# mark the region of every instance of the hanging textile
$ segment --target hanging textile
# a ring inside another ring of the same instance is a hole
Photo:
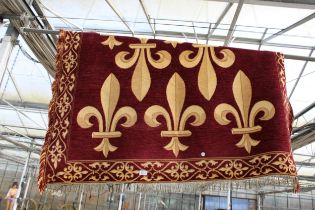
[[[281,53],[248,50],[225,47],[214,47],[206,45],[116,36],[107,36],[94,33],[81,33],[61,31],[58,46],[56,77],[53,87],[53,97],[49,107],[49,126],[41,156],[39,182],[40,190],[44,190],[47,183],[51,183],[130,182],[135,183],[196,182],[236,180],[283,175],[287,177],[296,177],[296,170],[290,146],[291,110],[286,94],[283,57]]]

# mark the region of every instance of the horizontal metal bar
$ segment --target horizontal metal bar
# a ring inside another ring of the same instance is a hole
[[[48,112],[48,104],[33,103],[29,102],[25,102],[21,103],[20,101],[6,100],[7,101],[19,110],[22,111],[28,112],[35,113],[47,114]],[[7,105],[8,104],[0,100],[0,109],[10,110],[14,110],[11,106]]]
[[[300,45],[287,44],[275,43],[268,43],[268,42],[263,45],[268,46],[286,47],[288,48],[307,49],[309,50],[314,49],[314,46]],[[114,30],[100,29],[90,28],[86,28],[83,30],[88,32],[109,33],[116,33],[121,34],[130,35],[129,31],[121,30]],[[257,39],[241,37],[235,37],[234,42],[241,43],[250,44],[254,44],[258,45],[261,44],[261,39]],[[156,31],[156,35],[160,36],[169,37],[174,37],[179,38],[183,37],[183,36],[182,32],[168,31]],[[24,28],[25,33],[26,32],[39,33],[47,33],[58,34],[60,30],[35,29],[37,28]],[[210,39],[217,41],[224,41],[226,37],[224,36],[214,36]],[[198,35],[198,39],[203,40],[207,40],[208,38],[208,34],[196,34]],[[138,32],[136,35],[152,36],[152,33],[148,32]],[[193,33],[184,33],[186,34],[188,38],[195,39],[195,34]],[[73,30],[72,28],[62,27],[56,27],[56,29]],[[186,26],[189,27],[193,27],[192,25],[190,26]]]
[[[7,124],[0,124],[0,126],[9,127],[18,128],[27,129],[34,130],[47,131],[47,129],[38,128],[34,127],[26,126],[22,126]]]
[[[315,122],[309,122],[299,127],[293,127],[292,134],[295,135],[295,134],[301,132],[302,130],[302,132],[307,129],[315,129]]]
[[[272,35],[268,37],[263,40],[262,39],[262,43],[264,43],[271,40],[272,39],[277,37],[297,27],[309,21],[315,17],[315,13],[312,13],[312,14],[293,24]]]
[[[306,49],[311,50],[314,48],[311,46],[303,46],[287,44],[267,43],[263,44],[266,46],[270,46],[281,47],[289,48]],[[233,42],[236,43],[259,45],[261,41],[260,39],[255,39],[239,37],[235,38]],[[315,62],[315,58],[313,57],[301,56],[296,55],[284,54],[284,57],[287,59],[297,60],[310,61]],[[178,32],[160,31],[156,31],[156,36],[167,37],[182,37],[182,33]],[[29,28],[25,28],[24,31],[35,33],[52,33],[56,34],[60,32],[57,30],[48,30]],[[110,33],[129,34],[128,31],[118,31],[104,30],[94,29],[90,29],[86,31],[93,31],[103,33]],[[223,41],[225,40],[225,36],[210,36],[211,40],[219,41]],[[207,39],[207,35],[203,34],[197,34],[199,40],[205,40]],[[195,35],[192,33],[185,33],[186,37],[190,39],[195,39]],[[150,33],[138,33],[135,35],[143,35],[152,36],[152,34]]]
[[[298,153],[293,153],[293,155],[301,156],[310,157],[314,157],[315,159],[315,155],[304,154]]]
[[[315,167],[315,163],[313,162],[307,162],[295,161],[295,164],[300,166],[311,167]]]
[[[48,34],[53,34],[57,35],[59,34],[59,30],[56,30],[42,29],[26,28],[22,28],[22,31],[25,32],[39,33]]]
[[[10,161],[20,164],[24,164],[24,161],[13,156],[13,157],[4,153],[0,151],[0,158],[2,158],[8,161]]]
[[[34,149],[24,144],[20,143],[15,140],[9,138],[1,134],[0,135],[0,139],[4,140],[17,146],[26,150],[27,151],[31,151],[37,154],[40,154],[40,150],[36,149]]]
[[[315,2],[312,0],[245,0],[244,4],[259,5],[267,6],[280,7],[297,8],[304,9],[315,9]],[[240,0],[216,0],[214,1],[220,2],[227,2],[236,3]],[[214,0],[206,0],[208,1],[212,1]]]
[[[21,111],[14,106],[10,103],[7,101],[3,99],[1,99],[2,101],[6,103],[6,104],[10,106],[16,111],[21,114],[26,118],[32,122],[37,125],[41,128],[46,129],[40,125],[40,124],[35,121],[30,117],[22,111]]]
[[[315,141],[315,130],[306,130],[300,133],[301,134],[296,135],[291,138],[292,144],[291,143],[293,151],[311,143]]]

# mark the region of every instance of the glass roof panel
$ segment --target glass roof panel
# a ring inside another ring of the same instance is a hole
[[[264,34],[264,33],[266,29],[261,27],[257,27],[241,26],[236,26],[235,31],[233,34],[234,37],[245,37],[255,39],[261,39]]]
[[[2,84],[0,90],[0,95],[1,99],[5,99],[11,101],[21,101],[20,97],[16,89],[12,80],[7,71],[4,76]]]
[[[14,101],[22,103],[36,103],[41,104],[47,106],[51,98],[51,79],[47,72],[42,65],[31,60],[25,56],[19,46],[15,46],[14,48],[8,64],[8,70],[5,74],[4,81],[1,85],[0,90],[0,94],[1,98],[10,101]],[[19,38],[20,42],[19,43],[29,56],[36,59],[34,55],[28,47],[22,38]],[[9,75],[8,71],[10,70],[11,78]]]
[[[290,101],[294,110],[296,113],[298,112],[315,101],[315,96],[314,92],[315,88],[315,74],[311,74],[307,76],[301,78],[294,92]]]
[[[162,19],[168,19],[198,22],[212,22],[212,23],[216,22],[221,13],[224,9],[227,4],[223,2],[205,1],[187,0],[184,2],[181,0],[145,0],[145,4],[148,10],[148,14],[153,18]],[[180,8],[180,9],[173,10],[175,8]]]
[[[45,9],[43,10],[46,16],[50,17],[52,18],[48,18],[49,22],[54,26],[58,28],[61,28],[66,26],[75,29],[81,28],[96,29],[121,30],[128,30],[108,5],[105,0],[96,0],[92,1],[80,0],[72,1],[74,0],[58,0],[52,1],[46,0],[42,0],[43,4],[50,10]],[[61,19],[60,17],[65,18]]]
[[[273,40],[273,42],[286,43],[301,45],[315,46],[315,19],[313,19],[285,33],[281,36],[280,37]]]
[[[1,116],[0,120],[0,124],[3,125],[17,125],[22,126],[21,124],[21,120],[20,122],[19,117],[15,111],[4,109],[1,108],[0,111],[0,116]]]
[[[310,52],[310,49],[302,49],[290,47],[284,47],[272,46],[262,45],[261,50],[265,50],[272,51],[280,52],[285,54],[294,55],[304,56],[308,56]]]
[[[1,124],[0,130],[4,132],[13,133],[11,134],[16,134],[15,131],[20,134],[28,136],[33,136],[37,137],[44,138],[46,131],[47,116],[45,113],[42,117],[40,113],[36,113],[29,111],[22,111],[22,113],[16,111],[16,110],[6,107],[1,106],[3,107],[0,107],[0,126]],[[46,118],[46,120],[44,119],[42,118]]]
[[[230,46],[232,47],[239,48],[247,49],[258,50],[259,45],[258,47],[258,45],[248,44],[238,43],[232,42]]]
[[[258,5],[248,4],[244,4],[243,6],[236,25],[240,25],[260,27],[275,28],[282,29],[300,20],[306,16],[314,12],[313,10],[282,7],[278,7]],[[224,23],[230,24],[234,15],[234,13],[229,12],[223,22]]]

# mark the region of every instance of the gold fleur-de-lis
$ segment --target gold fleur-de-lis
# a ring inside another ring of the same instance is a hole
[[[104,41],[100,43],[106,46],[108,45],[111,50],[115,47],[113,46],[119,46],[123,43],[115,39],[115,36],[108,36],[108,38]]]
[[[119,99],[120,93],[120,85],[117,79],[114,74],[110,74],[106,79],[101,88],[100,93],[100,97],[103,110],[104,114],[104,121],[102,115],[99,110],[92,106],[86,106],[80,110],[77,116],[77,121],[78,125],[82,128],[89,128],[94,125],[89,121],[92,116],[96,118],[98,123],[98,131],[92,133],[92,138],[102,139],[102,142],[98,146],[93,149],[97,151],[102,152],[106,158],[109,152],[115,151],[118,148],[110,144],[109,140],[112,138],[116,138],[121,137],[122,133],[120,131],[116,131],[116,127],[118,122],[121,118],[125,118],[125,122],[121,124],[124,127],[131,127],[136,123],[137,119],[137,113],[132,107],[126,106],[120,108],[115,112],[116,107]]]
[[[161,115],[165,118],[167,127],[167,131],[161,131],[161,137],[171,137],[171,141],[164,147],[167,150],[171,150],[177,158],[179,151],[185,151],[189,147],[179,142],[179,137],[188,137],[192,135],[191,131],[185,129],[185,125],[188,119],[193,116],[195,118],[193,122],[189,123],[193,126],[198,126],[202,125],[205,121],[206,117],[205,111],[201,107],[196,105],[192,105],[188,107],[182,112],[186,94],[186,89],[185,84],[183,80],[178,73],[174,73],[169,81],[166,89],[166,93],[168,104],[169,105],[173,121],[172,125],[171,117],[167,110],[161,106],[157,105],[153,105],[146,110],[144,117],[145,123],[152,127],[158,127],[161,123],[157,121],[157,117]]]
[[[229,104],[224,103],[220,104],[215,108],[214,113],[214,117],[217,122],[221,125],[228,125],[231,121],[227,117],[228,114],[231,114],[235,117],[237,128],[232,128],[231,133],[237,135],[242,135],[242,139],[235,145],[240,148],[246,147],[244,148],[249,154],[251,151],[251,146],[257,146],[260,142],[260,140],[255,140],[251,138],[250,134],[258,132],[262,130],[262,127],[258,125],[255,125],[255,121],[256,117],[259,112],[263,112],[263,116],[258,119],[263,120],[268,120],[272,119],[275,113],[275,109],[273,104],[268,101],[264,100],[255,103],[250,111],[250,109],[252,94],[252,88],[251,83],[249,79],[241,69],[237,74],[234,80],[233,85],[233,95],[238,107],[241,114],[241,118],[238,112],[234,107]]]
[[[222,58],[218,58],[215,53],[214,47],[206,45],[193,44],[192,46],[199,49],[195,57],[191,58],[190,57],[193,51],[187,50],[181,53],[179,57],[180,62],[184,67],[188,68],[192,68],[198,65],[201,60],[201,64],[199,69],[198,78],[198,87],[201,93],[205,98],[205,99],[210,100],[214,93],[217,85],[217,77],[213,66],[210,59],[209,52],[210,48],[210,54],[213,61],[218,65],[223,68],[228,68],[234,63],[235,59],[235,55],[231,50],[227,49],[223,49],[219,52],[224,56]]]
[[[123,69],[127,69],[134,65],[137,62],[135,69],[133,73],[131,83],[131,87],[132,91],[138,100],[141,102],[146,95],[151,85],[151,78],[149,70],[147,65],[146,56],[148,61],[154,68],[158,69],[162,69],[166,67],[170,64],[171,60],[171,54],[164,50],[161,50],[156,53],[159,57],[158,61],[154,59],[151,54],[151,49],[156,47],[156,43],[147,43],[147,39],[141,39],[141,43],[134,44],[130,44],[129,47],[134,50],[133,55],[128,59],[125,58],[130,54],[126,51],[123,51],[117,54],[115,58],[116,65]]]

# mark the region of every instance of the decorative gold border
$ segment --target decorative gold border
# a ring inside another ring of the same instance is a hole
[[[59,35],[58,50],[56,58],[56,79],[53,84],[52,88],[53,92],[53,97],[49,106],[49,128],[46,135],[45,140],[40,159],[40,171],[38,180],[39,190],[42,192],[45,188],[48,180],[54,179],[54,175],[50,175],[49,170],[54,174],[58,169],[56,166],[66,164],[66,142],[69,132],[71,108],[73,100],[74,83],[78,66],[80,39],[80,33],[74,32],[68,32],[61,30]]]
[[[151,160],[141,161],[115,160],[99,162],[75,162],[67,163],[67,167],[62,170],[57,172],[52,179],[48,179],[48,182],[63,182],[67,183],[78,182],[89,182],[93,181],[102,182],[176,182],[216,180],[235,179],[239,180],[253,177],[257,177],[269,175],[295,175],[295,166],[291,153],[284,153],[272,152],[250,157],[229,159],[216,158],[206,159],[180,160]]]
[[[39,188],[42,193],[48,183],[55,183],[59,182],[64,183],[101,182],[140,182],[145,183],[160,182],[188,182],[214,180],[240,180],[248,178],[255,178],[270,175],[283,175],[296,176],[296,169],[291,152],[276,151],[257,155],[238,158],[206,158],[182,160],[129,160],[91,161],[67,161],[66,155],[67,141],[69,134],[70,119],[76,75],[79,63],[78,63],[80,47],[81,33],[61,31],[58,47],[56,80],[53,85],[53,98],[49,107],[49,126],[42,152],[40,161]]]
[[[286,117],[287,117],[286,121],[288,122],[287,130],[288,129],[291,134],[292,129],[293,115],[293,111],[290,104],[289,100],[287,96],[286,87],[286,79],[285,72],[284,59],[284,55],[281,53],[277,52],[276,55],[276,61],[278,65],[279,69],[279,77],[281,88],[282,97],[284,109],[287,114]]]

